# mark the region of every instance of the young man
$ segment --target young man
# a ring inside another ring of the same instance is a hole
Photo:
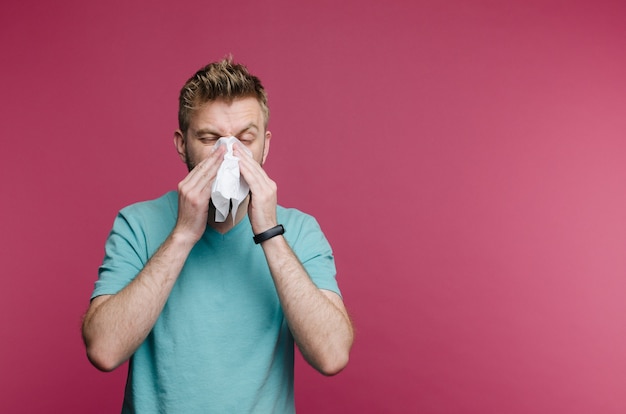
[[[262,83],[244,67],[227,59],[202,67],[181,89],[179,108],[179,127],[174,136],[177,152],[190,171],[177,188],[158,199],[132,205],[120,211],[106,244],[106,253],[82,328],[89,360],[100,370],[111,371],[130,358],[123,413],[152,413],[237,412],[288,413],[294,411],[293,386],[294,340],[306,360],[324,375],[334,375],[346,366],[353,339],[353,329],[336,284],[333,252],[315,220],[304,213],[277,205],[276,185],[261,168],[270,150],[271,133],[267,129],[269,113]],[[237,208],[232,208],[224,221],[216,220],[215,204],[211,201],[213,183],[225,157],[238,159],[239,172],[250,191]],[[214,145],[222,137],[233,137],[232,152],[227,154],[227,145]]]

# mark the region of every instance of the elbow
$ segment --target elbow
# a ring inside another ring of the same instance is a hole
[[[347,365],[348,361],[346,358],[345,362],[341,362],[330,364],[325,365],[319,368],[318,370],[322,375],[330,377],[339,374]]]
[[[354,339],[354,332],[351,330],[349,335],[341,341],[332,346],[328,347],[325,352],[321,355],[316,364],[312,364],[322,375],[330,377],[338,374],[345,369],[348,364],[350,357],[350,351],[352,347]]]
[[[121,365],[125,360],[118,352],[112,344],[111,340],[107,340],[106,336],[101,335],[93,326],[88,317],[85,317],[82,328],[82,335],[87,358],[92,365],[99,370],[105,372],[111,372]]]
[[[317,364],[315,366],[316,368],[322,375],[330,377],[339,374],[346,367],[349,361],[349,350],[344,350],[346,351],[334,353],[332,356],[325,358]]]
[[[103,352],[103,350],[99,350],[94,345],[86,347],[87,358],[94,367],[103,372],[110,372],[116,369],[121,363],[109,352]]]
[[[103,372],[110,372],[116,369],[123,361],[120,360],[112,350],[112,347],[105,344],[100,340],[89,335],[88,334],[88,330],[84,328],[83,331],[83,338],[85,346],[87,358],[94,367]]]

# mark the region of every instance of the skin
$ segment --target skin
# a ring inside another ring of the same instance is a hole
[[[271,133],[265,130],[265,122],[259,103],[253,98],[240,98],[229,102],[218,100],[207,103],[194,112],[187,132],[176,131],[174,141],[181,160],[188,165],[190,172],[178,185],[179,210],[176,224],[172,232],[134,280],[117,294],[100,296],[93,299],[84,319],[83,332],[88,358],[100,370],[111,371],[129,359],[145,339],[156,322],[191,250],[209,226],[224,234],[247,216],[256,235],[276,225],[277,186],[261,168],[269,153]],[[353,340],[353,327],[342,300],[336,293],[316,287],[284,238],[277,236],[261,244],[287,321],[296,343],[307,362],[324,375],[335,375],[347,365]],[[237,137],[253,154],[249,155],[238,145],[234,146],[234,155],[239,157],[240,171],[250,188],[251,195],[240,204],[234,224],[230,215],[222,224],[214,221],[214,208],[209,201],[212,185],[225,153],[224,146],[213,151],[213,146],[219,137],[232,135]]]

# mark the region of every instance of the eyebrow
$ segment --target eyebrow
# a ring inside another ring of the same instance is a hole
[[[244,128],[235,135],[240,135],[245,132],[251,129],[255,129],[257,130],[259,129],[257,125],[253,122],[251,122]]]
[[[221,133],[220,133],[210,128],[202,128],[196,131],[195,130],[195,135],[198,136],[205,135],[222,136]],[[237,136],[251,129],[255,129],[257,130],[259,129],[257,125],[253,122],[252,122],[235,134],[235,136]]]
[[[207,135],[222,136],[219,133],[208,128],[201,128],[201,129],[194,131],[195,136]]]

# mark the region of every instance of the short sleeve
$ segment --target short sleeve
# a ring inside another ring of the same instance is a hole
[[[99,269],[98,279],[95,284],[95,288],[92,294],[92,299],[101,295],[116,294],[131,282],[134,277],[142,270],[147,261],[145,237],[139,224],[134,221],[132,216],[128,216],[122,210],[116,218],[105,245],[105,255],[102,264]]]
[[[341,295],[336,278],[336,267],[332,249],[330,244],[321,229],[316,219],[308,215],[302,214],[300,224],[291,229],[287,228],[286,238],[290,243],[295,253],[301,262],[314,283],[320,289],[329,290]],[[288,237],[290,230],[293,234],[294,230],[297,231],[292,240]]]

